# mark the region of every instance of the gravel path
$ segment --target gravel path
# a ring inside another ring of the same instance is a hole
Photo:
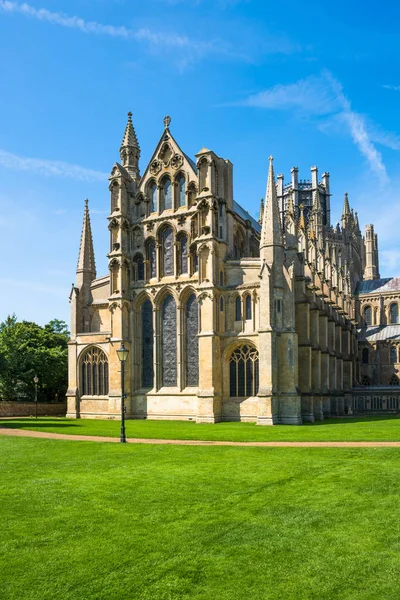
[[[336,442],[332,441],[320,442],[316,441],[292,442],[279,441],[253,442],[217,441],[185,440],[147,439],[143,438],[128,438],[127,442],[133,444],[151,444],[174,445],[201,446],[231,446],[254,447],[306,447],[333,448],[396,447],[400,447],[400,441],[381,441],[374,442],[366,441]],[[0,426],[0,435],[23,437],[28,437],[76,441],[105,442],[119,442],[119,438],[100,436],[76,435],[61,434],[28,430],[16,429],[10,429]]]

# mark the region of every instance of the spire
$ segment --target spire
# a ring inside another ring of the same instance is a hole
[[[293,198],[294,193],[293,189],[292,189],[289,194],[288,205],[287,213],[294,218],[295,214]]]
[[[320,200],[318,184],[316,188],[315,188],[313,200],[313,213],[317,213],[320,211],[321,207]]]
[[[348,198],[348,194],[346,191],[344,198],[344,203],[342,215],[342,220],[347,219],[350,215],[351,214],[349,202]]]
[[[300,208],[299,227],[301,229],[305,231],[306,230],[306,226],[304,214],[304,204],[302,203],[299,208]]]
[[[271,246],[283,246],[282,234],[278,202],[273,165],[273,157],[269,156],[269,168],[265,207],[263,217],[261,236],[260,245],[260,249]]]
[[[264,212],[264,199],[262,198],[261,197],[260,204],[259,218],[258,221],[261,226],[262,225]]]
[[[88,203],[88,199],[85,199],[85,205],[83,223],[77,269],[77,275],[81,274],[80,280],[81,278],[81,284],[85,275],[89,275],[89,282],[96,278],[96,270],[94,253],[90,219]]]
[[[132,122],[132,113],[128,111],[128,119],[120,149],[120,155],[122,164],[134,180],[139,178],[139,169],[140,147],[138,141]]]

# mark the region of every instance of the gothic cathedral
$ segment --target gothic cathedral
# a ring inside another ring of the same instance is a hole
[[[353,412],[360,375],[357,327],[361,319],[357,289],[368,280],[379,280],[377,239],[370,225],[362,238],[356,213],[351,210],[346,193],[341,223],[333,228],[330,221],[330,185],[328,172],[319,181],[317,167],[311,169],[311,181],[298,180],[298,168],[292,168],[291,182],[285,185],[282,174],[275,181],[273,160],[270,156],[265,202],[262,200],[258,222],[233,199],[232,163],[203,147],[193,160],[183,152],[170,131],[171,118],[165,117],[163,132],[152,157],[141,176],[139,168],[140,148],[130,113],[120,149],[121,164],[115,162],[110,177],[110,213],[108,221],[110,239],[109,274],[97,279],[88,205],[86,201],[76,280],[71,292],[71,336],[69,347],[68,417],[119,418],[121,406],[121,366],[116,352],[123,341],[129,353],[125,368],[126,416],[133,419],[182,419],[205,423],[224,421],[254,421],[261,425],[295,424]]]

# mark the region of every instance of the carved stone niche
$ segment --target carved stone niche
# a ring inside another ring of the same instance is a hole
[[[159,156],[163,163],[166,168],[170,162],[170,160],[172,156],[172,151],[170,145],[166,142],[162,147]]]
[[[184,160],[182,155],[176,153],[171,160],[171,164],[172,168],[176,169],[176,170],[180,168],[183,164]]]
[[[150,166],[150,170],[151,174],[156,175],[160,172],[162,168],[162,164],[160,160],[156,159],[154,159],[151,164]]]

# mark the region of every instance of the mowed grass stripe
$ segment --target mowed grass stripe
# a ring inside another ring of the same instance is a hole
[[[395,449],[273,449],[221,447],[138,446],[113,444],[91,444],[0,437],[0,509],[2,528],[0,540],[1,598],[90,599],[130,598],[142,600],[199,599],[245,600],[254,599],[396,599],[400,596],[399,567],[400,452]]]

